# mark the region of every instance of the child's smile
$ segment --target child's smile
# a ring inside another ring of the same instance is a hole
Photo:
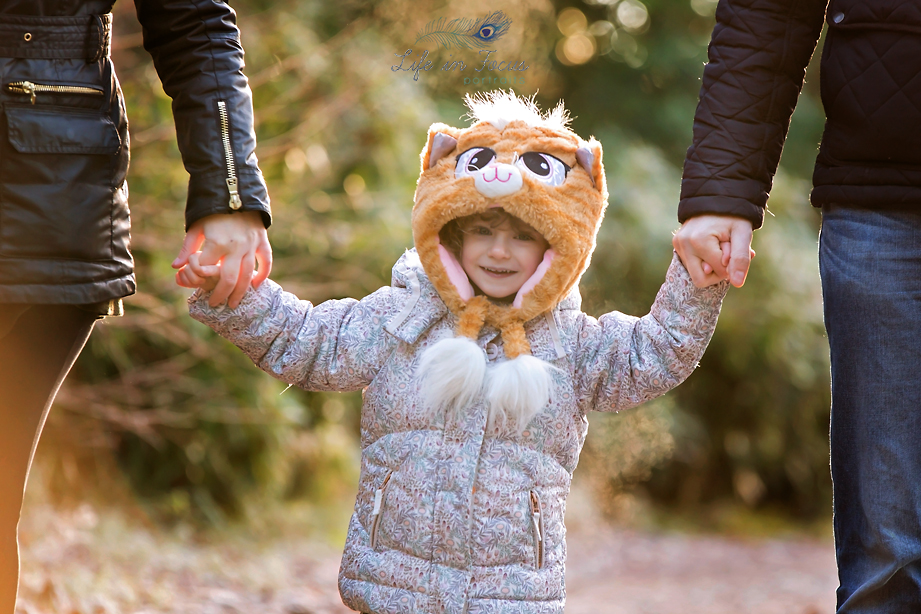
[[[461,255],[461,265],[472,283],[488,296],[495,298],[503,298],[516,294],[526,280],[532,276],[541,262],[548,245],[546,241],[537,231],[529,227],[517,228],[507,221],[494,228],[485,222],[476,222],[465,230]]]

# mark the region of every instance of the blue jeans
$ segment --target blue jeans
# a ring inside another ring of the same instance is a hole
[[[864,210],[834,206],[824,207],[819,251],[826,325],[831,351],[832,393],[831,428],[831,466],[834,490],[834,529],[840,586],[837,592],[837,613],[921,613],[921,213]]]

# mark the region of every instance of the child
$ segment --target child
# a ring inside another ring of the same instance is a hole
[[[698,290],[676,256],[649,315],[639,319],[614,312],[595,319],[581,312],[577,283],[589,261],[607,199],[600,144],[573,134],[562,106],[543,116],[530,101],[502,93],[468,101],[475,124],[464,130],[435,123],[424,148],[412,219],[415,246],[394,265],[392,283],[361,300],[331,300],[313,307],[270,282],[248,292],[237,309],[208,307],[208,292],[201,289],[190,298],[191,314],[232,341],[272,376],[310,390],[364,390],[361,424],[361,476],[340,573],[340,593],[347,606],[364,613],[562,613],[564,605],[565,503],[592,410],[620,411],[660,395],[684,380],[695,367],[712,334],[727,283]],[[181,285],[203,287],[218,268],[200,266],[194,256],[179,276]]]

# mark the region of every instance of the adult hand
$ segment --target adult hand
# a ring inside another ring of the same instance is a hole
[[[686,220],[673,237],[673,246],[687,269],[696,286],[703,287],[728,279],[733,286],[740,287],[744,284],[751,261],[755,254],[751,247],[753,231],[751,222],[743,218],[725,215],[701,215]]]
[[[172,264],[173,268],[180,269],[187,265],[190,254],[201,251],[200,264],[206,266],[221,263],[220,279],[209,298],[209,305],[216,306],[227,300],[229,307],[234,308],[238,305],[250,284],[257,288],[268,276],[272,265],[272,250],[260,213],[247,211],[230,214],[216,214],[205,217],[193,224],[187,233],[180,252]]]

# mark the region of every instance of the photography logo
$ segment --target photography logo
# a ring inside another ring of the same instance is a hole
[[[446,22],[444,17],[429,22],[418,34],[414,45],[434,43],[447,49],[455,48],[462,49],[486,49],[508,32],[512,22],[502,11],[496,11],[486,16],[478,19],[460,18]]]
[[[495,11],[480,18],[457,18],[449,21],[443,17],[431,21],[418,33],[413,47],[420,48],[420,57],[414,58],[414,49],[408,49],[402,54],[395,54],[400,62],[391,66],[391,71],[396,72],[404,71],[412,73],[414,81],[418,81],[420,72],[428,72],[436,68],[435,61],[427,47],[432,45],[436,48],[477,51],[476,56],[456,57],[451,53],[438,72],[462,73],[470,66],[473,70],[463,76],[463,84],[479,87],[497,87],[523,85],[525,81],[522,73],[530,67],[525,62],[504,60],[493,55],[497,52],[495,43],[509,31],[512,21],[503,11]]]

